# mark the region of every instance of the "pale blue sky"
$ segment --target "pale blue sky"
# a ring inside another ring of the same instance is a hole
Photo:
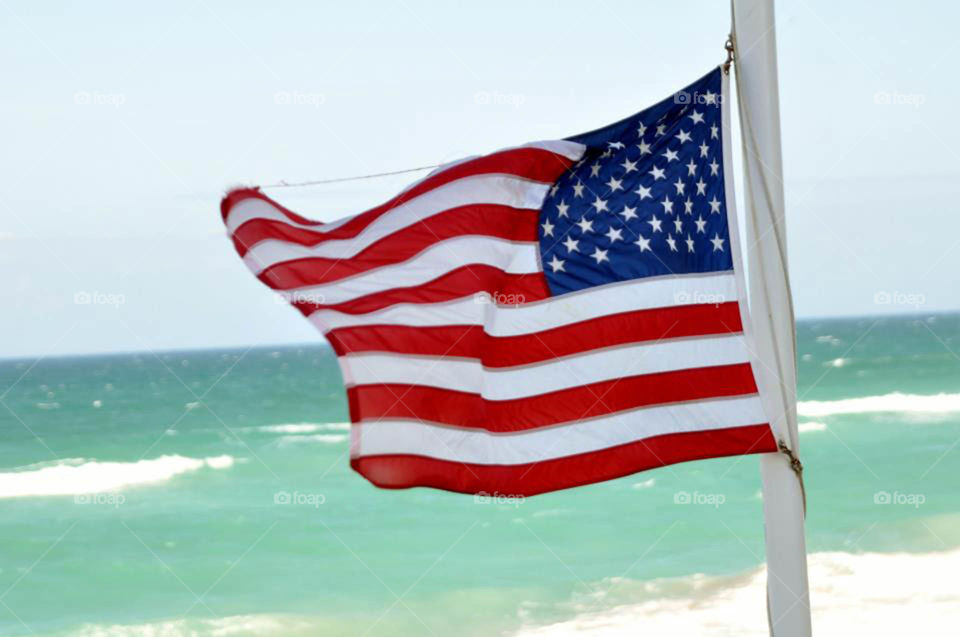
[[[6,2],[0,7],[0,46],[4,71],[4,97],[0,104],[0,259],[5,276],[0,292],[0,356],[180,348],[319,341],[319,335],[246,271],[223,236],[217,204],[225,186],[378,172],[445,161],[522,142],[578,134],[636,111],[681,87],[721,61],[730,12],[724,2],[425,3],[406,0],[394,3],[296,3],[170,2],[152,6],[117,2],[82,3]],[[790,252],[796,307],[800,316],[958,310],[960,150],[955,29],[960,13],[953,3],[917,5],[788,1],[777,5],[782,116]],[[398,190],[409,178],[273,192],[278,198],[306,215],[328,220],[360,211]]]

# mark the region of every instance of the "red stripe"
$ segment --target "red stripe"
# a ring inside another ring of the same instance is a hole
[[[309,257],[282,262],[267,268],[258,275],[261,281],[276,289],[287,289],[327,283],[376,268],[403,262],[440,241],[458,236],[475,235],[491,236],[514,241],[536,242],[539,211],[527,210],[492,204],[478,204],[451,209],[413,224],[379,240],[348,259]]]
[[[322,222],[311,220],[301,216],[278,203],[269,197],[265,195],[257,188],[237,188],[228,192],[221,202],[221,212],[222,218],[226,221],[230,211],[233,207],[244,200],[254,198],[262,200],[275,207],[292,221],[301,224],[321,226]]]
[[[321,309],[328,309],[351,314],[361,314],[379,310],[398,303],[438,303],[466,297],[482,292],[501,295],[513,295],[527,302],[541,300],[551,296],[543,273],[521,274],[509,274],[500,269],[487,265],[468,265],[451,271],[429,282],[420,285],[403,288],[394,288],[334,305],[322,305],[296,299],[292,304],[306,315]]]
[[[480,394],[417,385],[383,384],[354,386],[347,389],[352,420],[411,419],[495,432],[512,432],[586,419],[641,407],[706,399],[754,394],[757,390],[750,363],[743,363],[631,376],[589,384],[530,397],[497,401],[485,399]]]
[[[614,479],[649,469],[687,461],[718,457],[773,452],[777,449],[770,427],[766,423],[733,428],[666,434],[603,450],[521,465],[477,465],[410,455],[388,455],[351,458],[351,467],[378,487],[396,489],[423,486],[470,494],[484,492],[489,495],[528,496]]]
[[[379,325],[337,328],[325,334],[338,355],[373,351],[423,355],[468,357],[480,359],[485,367],[498,368],[532,363],[600,348],[630,343],[713,334],[739,333],[742,329],[738,304],[734,301],[717,305],[689,305],[635,311],[605,316],[534,333],[505,337],[489,336],[480,325],[423,327]]]
[[[379,217],[402,203],[443,185],[462,178],[482,174],[502,174],[513,175],[545,183],[552,183],[558,178],[573,164],[573,160],[553,152],[536,148],[519,148],[505,150],[457,164],[427,178],[383,204],[353,217],[348,222],[326,233],[319,229],[308,236],[298,232],[290,237],[301,237],[311,245],[327,240],[348,238],[354,236]],[[233,205],[246,198],[257,197],[274,205],[294,222],[322,226],[316,222],[307,220],[281,206],[257,190],[241,189],[229,192],[221,204],[222,216],[226,220]],[[266,235],[258,239],[256,234],[243,234],[238,249],[243,252]],[[268,231],[272,231],[276,225],[259,226]]]

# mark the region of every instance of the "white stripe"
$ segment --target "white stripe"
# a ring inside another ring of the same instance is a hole
[[[734,334],[635,344],[590,351],[537,363],[505,368],[484,368],[478,359],[373,353],[361,353],[341,356],[341,364],[349,369],[345,383],[356,385],[391,383],[422,385],[478,394],[489,400],[507,400],[528,397],[624,377],[694,368],[742,363],[750,361],[742,335]]]
[[[353,216],[341,219],[329,224],[304,224],[293,221],[275,206],[261,198],[251,197],[242,200],[231,207],[225,222],[228,233],[232,235],[240,225],[254,219],[263,219],[280,221],[293,227],[317,231],[327,231],[350,220]]]
[[[633,280],[589,289],[521,306],[498,306],[478,301],[490,301],[489,294],[483,300],[472,296],[458,301],[430,304],[403,303],[361,315],[352,315],[330,310],[319,310],[310,316],[311,321],[325,331],[342,327],[366,325],[400,325],[422,327],[449,325],[481,325],[487,334],[498,337],[528,334],[617,313],[674,306],[686,303],[719,303],[737,300],[736,280],[733,274],[701,275],[697,274]]]
[[[538,210],[550,185],[520,178],[501,175],[481,175],[457,180],[429,191],[391,210],[371,223],[355,237],[338,240],[327,240],[315,246],[306,246],[277,239],[267,239],[254,244],[244,257],[244,261],[255,274],[275,264],[295,259],[315,257],[345,259],[352,257],[374,243],[398,231],[453,208],[474,204],[493,204],[510,206],[516,208]]]
[[[758,397],[754,396],[711,400],[644,408],[564,425],[508,434],[494,434],[483,431],[447,427],[412,421],[373,421],[354,426],[354,457],[390,454],[411,454],[452,461],[489,465],[506,465],[523,464],[601,450],[663,434],[698,431],[760,424],[766,422]]]
[[[539,148],[561,155],[565,156],[570,159],[576,161],[580,159],[586,150],[586,146],[580,143],[566,140],[546,140],[525,144],[520,147]]]
[[[321,304],[337,304],[374,293],[401,287],[409,287],[426,283],[459,267],[475,265],[490,265],[512,274],[539,273],[538,248],[537,243],[520,243],[492,237],[462,236],[436,243],[414,257],[402,262],[366,271],[361,274],[323,285],[309,286],[279,291],[287,300],[305,299]]]

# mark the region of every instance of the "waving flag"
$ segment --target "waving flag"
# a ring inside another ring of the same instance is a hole
[[[222,215],[239,255],[261,281],[282,294],[324,333],[338,355],[351,410],[351,466],[378,487],[428,486],[456,491],[528,495],[605,480],[672,463],[710,457],[776,451],[777,445],[757,394],[729,171],[726,79],[719,68],[669,98],[629,118],[590,133],[517,147],[444,166],[377,208],[331,223],[312,222],[253,189],[234,190],[222,202]]]

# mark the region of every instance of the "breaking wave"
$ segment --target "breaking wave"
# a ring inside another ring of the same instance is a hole
[[[285,424],[267,425],[256,427],[254,430],[265,433],[298,434],[319,432],[322,431],[348,431],[351,423],[293,423],[291,424]]]
[[[895,392],[890,394],[828,401],[802,401],[798,403],[798,414],[806,417],[883,412],[905,412],[931,414],[939,414],[960,411],[960,394],[941,393],[933,395],[920,395]]]
[[[227,469],[233,466],[235,459],[230,455],[202,458],[194,458],[177,455],[165,455],[155,458],[129,462],[99,461],[80,458],[67,459],[19,467],[0,474],[0,498],[70,495],[113,492],[140,485],[164,482],[180,474],[197,471],[205,468],[217,470]]]

